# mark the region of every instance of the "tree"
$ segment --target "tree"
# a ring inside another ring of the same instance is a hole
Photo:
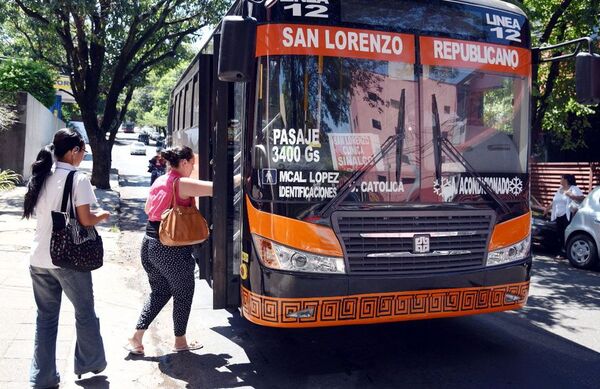
[[[63,120],[67,123],[71,121],[80,121],[81,117],[81,113],[77,104],[64,104],[63,102],[62,107],[62,116]]]
[[[152,109],[153,103],[152,94],[154,87],[152,83],[152,77],[150,77],[148,82],[142,87],[136,89],[133,94],[132,99],[126,117],[127,121],[143,125],[145,125],[140,120],[144,112],[146,112]]]
[[[148,85],[133,103],[138,113],[137,120],[140,124],[145,125],[162,128],[166,128],[169,111],[169,102],[171,90],[187,66],[187,63],[182,62],[178,66],[171,69],[159,77],[156,72],[152,72],[149,77]]]
[[[546,147],[543,140],[553,139],[561,143],[563,149],[575,148],[582,145],[582,136],[583,130],[590,127],[588,116],[598,111],[598,107],[592,108],[578,104],[575,100],[574,60],[540,65],[534,84],[532,128],[534,143],[538,145],[539,153]],[[600,23],[600,2],[596,0],[524,0],[521,5],[528,13],[533,27],[532,33],[534,46],[550,45],[585,36],[597,36],[597,30]],[[554,54],[566,53],[574,47],[570,47]],[[544,132],[550,136],[543,136]]]
[[[9,129],[10,129],[13,124],[17,121],[18,117],[16,111],[9,106],[4,104],[0,104],[0,133]]]
[[[119,126],[125,117],[135,89],[141,85],[149,71],[157,66],[168,66],[176,63],[183,43],[204,26],[216,22],[224,12],[230,2],[226,0],[110,0],[15,0],[14,15],[11,19],[14,28],[29,44],[32,54],[53,65],[64,74],[69,74],[74,97],[79,107],[94,155],[92,174],[92,183],[100,188],[109,188],[109,174],[111,163],[111,152]],[[56,47],[62,47],[58,53]]]
[[[55,92],[54,85],[56,78],[56,74],[45,65],[28,60],[7,59],[0,62],[0,91],[5,95],[21,91],[28,92],[41,102],[48,107],[54,103],[55,97]]]

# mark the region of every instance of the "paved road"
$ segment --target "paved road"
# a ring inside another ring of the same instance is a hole
[[[145,357],[131,358],[124,362],[135,369],[156,364],[155,377],[136,380],[143,387],[149,387],[144,382],[161,382],[160,387],[220,388],[227,387],[285,388],[424,387],[493,387],[600,388],[600,273],[575,270],[564,261],[542,254],[536,256],[530,299],[527,308],[521,311],[459,318],[368,326],[299,330],[281,330],[258,327],[240,318],[236,312],[210,310],[211,291],[205,283],[198,281],[188,335],[204,342],[205,348],[196,353],[170,354],[163,345],[171,339],[171,323],[167,313],[159,317],[159,323],[151,334],[154,350]],[[142,209],[149,179],[145,163],[154,152],[151,146],[147,158],[128,156],[127,140],[122,140],[113,153],[113,165],[120,170],[122,225],[123,263],[135,263],[144,220]],[[140,290],[146,288],[143,275],[138,272],[130,276],[130,287]],[[112,378],[113,386],[119,388],[128,383]]]

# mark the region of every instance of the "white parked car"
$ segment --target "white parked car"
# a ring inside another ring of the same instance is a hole
[[[146,147],[144,143],[137,141],[130,145],[130,154],[133,155],[146,155]]]
[[[599,264],[598,248],[600,247],[600,187],[595,187],[583,201],[565,231],[566,253],[570,262],[574,267],[586,269],[592,268]]]

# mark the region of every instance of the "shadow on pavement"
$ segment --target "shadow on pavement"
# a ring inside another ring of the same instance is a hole
[[[219,387],[234,387],[241,386],[236,374],[224,368],[228,366],[231,356],[227,354],[198,354],[190,352],[169,354],[160,359],[159,364],[160,371],[170,377],[179,380],[187,382],[187,387],[194,388],[205,388],[207,383],[213,383]],[[191,375],[195,375],[197,379],[193,378],[190,380]]]
[[[559,326],[571,330],[576,330],[565,325],[565,319],[569,319],[564,309],[564,305],[576,305],[582,310],[598,309],[600,305],[600,273],[596,270],[582,270],[574,268],[565,257],[556,258],[556,254],[537,249],[531,276],[536,277],[536,285],[544,289],[543,292],[529,297],[526,308],[518,313],[534,323],[544,324],[550,326]]]
[[[120,202],[119,227],[121,231],[143,231],[147,220],[147,216],[144,210],[145,199],[149,188],[149,177],[137,175],[119,175],[119,184],[122,190],[128,187],[132,188],[136,188],[136,193],[139,192],[139,197],[132,197],[126,198],[121,195]]]
[[[1,199],[2,203],[2,214],[7,214],[21,216],[23,212],[23,206],[24,198],[20,197],[18,198],[10,197],[6,197]]]
[[[110,387],[110,383],[107,380],[107,376],[103,375],[97,375],[92,377],[75,381],[76,385],[86,389],[106,389]]]
[[[142,175],[119,175],[119,185],[122,187],[150,187],[150,177]]]
[[[229,354],[170,354],[158,360],[160,370],[170,377],[187,382],[188,388],[223,388],[246,387],[265,388],[428,387],[559,387],[600,388],[600,354],[539,328],[511,313],[500,313],[480,316],[378,325],[296,330],[290,329],[273,329],[256,326],[237,316],[231,319],[230,326],[211,329],[240,346],[250,362],[231,363]]]
[[[144,231],[147,218],[147,216],[144,211],[144,206],[145,200],[137,199],[121,199],[120,205],[119,226],[121,231]]]

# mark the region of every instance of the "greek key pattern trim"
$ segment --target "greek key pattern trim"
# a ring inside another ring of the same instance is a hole
[[[277,298],[264,296],[254,293],[243,287],[241,289],[243,315],[250,321],[263,325],[281,327],[300,327],[331,326],[351,324],[363,324],[457,316],[517,309],[525,305],[528,296],[529,282],[485,287],[445,289],[342,296],[319,298]],[[305,310],[314,312],[311,316],[302,318],[290,317],[288,314]]]

